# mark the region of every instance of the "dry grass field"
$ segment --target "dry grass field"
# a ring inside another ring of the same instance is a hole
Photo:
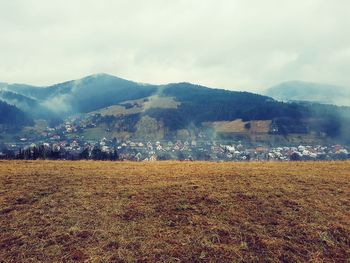
[[[21,161],[1,161],[0,166],[0,262],[69,262],[73,261],[102,262],[350,262],[350,162],[258,163],[155,162],[151,163],[109,162]]]

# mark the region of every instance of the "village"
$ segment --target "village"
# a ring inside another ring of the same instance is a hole
[[[98,139],[85,139],[80,132],[89,127],[94,127],[94,123],[85,123],[79,119],[74,119],[65,122],[54,128],[46,127],[45,131],[38,134],[34,133],[27,137],[18,138],[15,142],[4,143],[0,144],[0,159],[55,159],[78,160],[82,159],[109,160],[149,161],[164,160],[170,160],[193,161],[197,160],[208,161],[271,161],[276,160],[280,161],[317,160],[343,160],[350,159],[350,147],[338,144],[332,145],[301,145],[275,146],[260,144],[255,144],[251,142],[230,140],[216,140],[212,138],[201,135],[196,139],[181,140],[177,139],[159,140],[153,140],[131,139],[121,140],[116,138],[110,139],[105,137]]]
[[[272,147],[261,145],[257,145],[249,144],[238,141],[184,140],[171,141],[173,140],[153,141],[131,140],[120,141],[115,138],[113,139],[102,138],[98,141],[86,140],[82,138],[67,139],[58,135],[54,135],[48,140],[31,141],[25,138],[21,138],[18,142],[12,143],[2,143],[0,150],[0,159],[58,159],[75,160],[84,159],[107,160],[151,161],[162,160],[170,160],[193,161],[197,160],[210,161],[271,161],[275,160],[279,161],[318,160],[341,160],[350,159],[350,148],[339,144],[323,146],[319,145],[315,146],[307,145]]]

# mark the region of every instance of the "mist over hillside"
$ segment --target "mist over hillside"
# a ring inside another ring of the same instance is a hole
[[[321,103],[328,104],[332,104],[340,106],[350,106],[350,88],[343,87],[332,85],[306,82],[298,81],[292,81],[288,82],[285,82],[268,89],[263,93],[278,100],[287,101],[308,101]]]
[[[38,87],[20,84],[1,84],[0,100],[4,101],[23,115],[36,122],[40,120],[46,121],[48,126],[54,127],[68,118],[78,116],[85,125],[81,132],[82,135],[97,138],[101,136],[126,138],[130,137],[162,139],[167,138],[178,138],[180,133],[185,137],[198,137],[202,131],[218,138],[239,138],[249,140],[259,140],[268,141],[278,137],[285,137],[290,135],[302,137],[313,136],[318,139],[338,138],[345,141],[349,137],[346,133],[350,113],[349,108],[319,104],[323,97],[332,98],[327,90],[329,86],[322,86],[319,90],[324,91],[316,94],[316,85],[291,82],[271,89],[266,93],[274,95],[274,98],[247,92],[241,92],[210,88],[185,82],[162,85],[145,84],[123,79],[107,74],[96,74],[77,80],[73,80],[46,87]],[[19,120],[18,123],[9,122],[8,124],[20,127],[33,124],[33,122]],[[307,86],[313,89],[314,100],[308,99],[306,95],[310,93],[302,88]],[[232,122],[240,121],[245,128],[238,128]],[[275,98],[286,101],[283,96],[287,96],[289,101],[294,100],[298,102],[284,102],[273,99]],[[256,127],[258,121],[265,122],[261,129]],[[292,89],[296,83],[298,88]],[[302,96],[309,102],[302,100]],[[231,129],[223,128],[225,125]]]

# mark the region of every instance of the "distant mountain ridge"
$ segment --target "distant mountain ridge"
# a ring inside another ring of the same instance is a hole
[[[340,106],[350,106],[350,90],[343,87],[332,85],[307,82],[299,81],[288,81],[290,82],[285,82],[270,88],[263,93],[278,100],[287,101],[308,101],[321,103],[328,104],[332,104]]]

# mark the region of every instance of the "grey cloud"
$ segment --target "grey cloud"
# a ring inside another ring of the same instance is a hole
[[[257,91],[282,81],[298,79],[308,81],[331,83],[350,87],[350,81],[347,77],[350,67],[350,20],[349,16],[350,2],[346,0],[331,1],[325,0],[219,0],[178,0],[174,1],[154,0],[145,1],[139,0],[51,0],[0,0],[0,30],[2,37],[0,43],[0,81],[17,82],[39,85],[46,85],[71,79],[75,79],[92,73],[105,72],[132,80],[153,83],[165,83],[177,81],[187,81],[215,87]]]

